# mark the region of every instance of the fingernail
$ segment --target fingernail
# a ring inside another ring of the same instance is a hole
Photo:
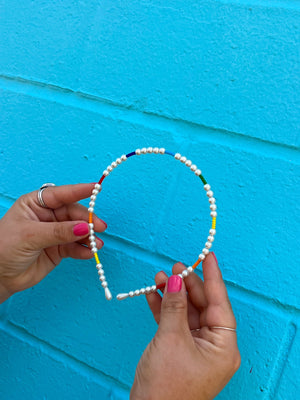
[[[211,252],[211,253],[213,256],[218,266],[218,261],[214,252]]]
[[[101,219],[101,221],[105,226],[105,230],[107,227],[107,223]]]
[[[100,242],[101,243],[101,247],[105,246],[104,245],[104,244],[103,240],[96,236],[96,237]]]
[[[83,236],[88,234],[89,232],[89,227],[87,223],[79,223],[73,227],[73,231],[74,235],[79,236]]]
[[[167,288],[167,292],[175,293],[180,291],[182,286],[182,278],[177,275],[173,275],[168,279]]]

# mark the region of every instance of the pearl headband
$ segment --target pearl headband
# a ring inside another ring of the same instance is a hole
[[[132,156],[152,153],[155,154],[166,154],[171,156],[178,160],[187,166],[196,176],[200,178],[204,186],[210,205],[210,215],[212,218],[212,223],[208,238],[202,251],[199,255],[197,261],[191,266],[178,275],[184,278],[191,274],[200,263],[208,254],[212,245],[216,231],[216,222],[217,212],[216,201],[210,186],[206,181],[201,172],[196,165],[186,158],[178,153],[173,153],[168,151],[163,148],[153,147],[155,148],[149,147],[147,148],[137,149],[134,151],[118,158],[107,167],[98,183],[95,184],[90,200],[88,211],[89,211],[89,238],[91,246],[91,251],[93,252],[96,263],[96,266],[101,284],[105,291],[105,296],[107,300],[111,300],[112,296],[107,283],[104,273],[103,266],[99,260],[94,232],[93,216],[96,199],[102,188],[102,183],[107,176],[119,165]],[[128,297],[138,296],[141,294],[148,294],[163,288],[165,284],[155,285],[116,295],[118,300],[122,300]]]

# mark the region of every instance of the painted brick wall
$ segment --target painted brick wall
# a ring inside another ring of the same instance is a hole
[[[295,400],[300,390],[298,374],[300,356],[299,253],[300,97],[300,2],[291,0],[173,1],[150,0],[112,1],[81,0],[32,1],[0,0],[0,168],[1,172],[0,215],[4,213],[20,194],[37,189],[45,180],[59,184],[96,181],[106,165],[120,155],[138,147],[158,145],[186,155],[199,165],[213,186],[218,202],[218,233],[214,248],[220,263],[238,321],[238,336],[242,359],[241,369],[217,399]],[[39,285],[15,296],[0,306],[0,399],[126,399],[133,380],[135,367],[144,348],[157,328],[142,297],[122,302],[106,302],[99,286],[93,262],[66,260]],[[207,206],[200,185],[188,171],[169,158],[149,155],[126,163],[106,180],[96,211],[109,225],[101,255],[113,293],[145,285],[161,268],[169,272],[175,259],[191,264],[200,250],[207,231]]]

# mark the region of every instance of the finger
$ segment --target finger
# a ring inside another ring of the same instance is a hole
[[[228,296],[226,288],[216,259],[211,252],[206,258],[203,263],[204,290],[208,305],[206,316],[206,322],[208,326],[222,326],[236,328],[236,323],[235,319]]]
[[[160,315],[162,298],[161,297],[158,292],[154,292],[147,295],[146,296],[147,301],[154,318],[157,323],[159,324],[160,320]],[[156,285],[166,282],[168,278],[166,274],[162,271],[158,273],[157,273],[155,277],[155,281]]]
[[[186,288],[182,278],[177,275],[173,275],[168,279],[161,305],[160,323],[159,325],[158,332],[163,334],[168,333],[185,333],[185,334],[190,332],[188,323],[187,314],[187,303]]]
[[[89,248],[79,244],[80,243],[72,243],[60,246],[60,254],[63,258],[67,258],[69,257],[75,259],[80,259],[87,260],[93,258],[93,254]]]
[[[66,221],[64,222],[32,222],[30,232],[26,234],[26,242],[32,249],[36,250],[62,244],[71,243],[82,239],[88,235],[89,231],[89,226],[87,222],[81,221]]]
[[[80,243],[78,244],[84,245],[90,248],[91,250],[91,244],[89,239],[88,237],[77,241],[77,243]],[[98,249],[100,249],[104,246],[104,242],[101,240],[103,239],[101,239],[96,236],[95,235],[96,245]]]
[[[55,210],[55,215],[58,221],[73,220],[81,220],[88,221],[89,215],[87,208],[81,204],[77,203],[73,203],[71,204],[64,206],[66,207],[61,207]],[[97,232],[103,232],[107,228],[107,224],[102,220],[94,214],[93,216],[94,230]]]
[[[62,186],[48,187],[44,189],[42,194],[44,203],[51,209],[55,209],[60,207],[66,204],[74,203],[91,196],[94,185],[92,182],[87,184],[65,185]],[[35,198],[36,203],[39,204],[37,199],[37,195],[36,193]]]
[[[192,273],[184,279],[189,298],[192,304],[200,311],[201,311],[207,306],[207,302],[206,297],[204,291],[204,285],[202,280],[196,273]],[[177,274],[182,273],[182,271],[187,268],[181,263],[176,263],[172,270],[173,274]]]

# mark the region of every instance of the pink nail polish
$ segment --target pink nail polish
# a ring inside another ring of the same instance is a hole
[[[216,256],[214,252],[211,252],[211,253],[213,256],[218,266],[218,262]]]
[[[89,232],[89,227],[87,223],[79,223],[73,227],[73,231],[74,235],[79,236],[83,236],[88,234]]]
[[[177,275],[173,275],[168,279],[167,288],[167,292],[173,293],[178,292],[181,290],[182,284],[182,278]]]
[[[104,244],[103,240],[96,236],[96,238],[100,241],[101,245],[102,248]]]
[[[105,221],[101,220],[104,225],[105,225],[105,230],[107,227],[107,223]]]

